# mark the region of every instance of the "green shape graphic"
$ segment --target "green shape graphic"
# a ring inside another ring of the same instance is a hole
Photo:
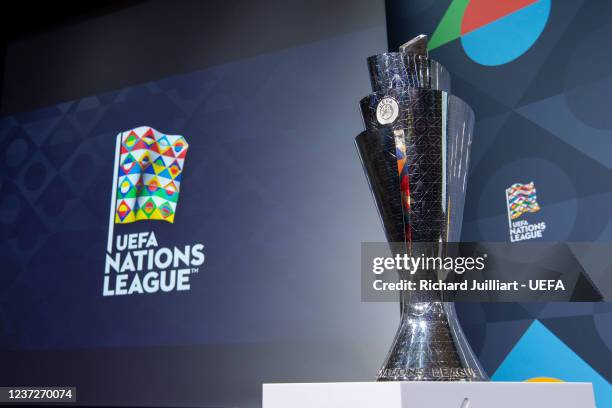
[[[441,46],[460,37],[461,33],[461,23],[466,8],[470,0],[453,0],[450,5],[432,36],[428,44],[428,50],[432,50]]]

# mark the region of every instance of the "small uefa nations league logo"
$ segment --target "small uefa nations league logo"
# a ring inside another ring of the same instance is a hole
[[[535,223],[531,223],[525,219],[519,219],[529,213],[537,213],[542,209],[538,203],[536,189],[533,181],[525,184],[516,183],[505,190],[510,240],[512,242],[516,242],[540,238],[542,238],[546,225],[544,221]]]

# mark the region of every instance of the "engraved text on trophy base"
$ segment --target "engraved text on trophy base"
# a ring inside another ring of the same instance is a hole
[[[441,367],[432,367],[428,368],[403,368],[383,369],[379,370],[378,376],[378,381],[395,380],[451,380],[472,380],[478,377],[478,376],[475,370],[471,368]]]

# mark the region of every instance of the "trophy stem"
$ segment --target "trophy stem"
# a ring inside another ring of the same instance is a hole
[[[391,348],[377,376],[377,381],[487,381],[488,377],[475,357],[457,320],[454,303],[441,301],[440,295],[435,291],[411,291],[407,290],[400,293],[400,323]],[[424,274],[420,271],[411,277],[418,279]]]
[[[400,293],[400,324],[389,352],[377,377],[378,381],[482,381],[489,380],[472,351],[458,322],[453,302],[444,302],[442,292],[433,290],[421,290],[418,286],[420,281],[437,281],[438,271],[421,269],[411,274],[409,271],[399,271],[400,279],[417,282],[417,290],[405,290]],[[445,243],[412,242],[405,246],[410,256],[426,255],[431,256],[441,255],[444,251]],[[398,249],[392,245],[392,249]]]

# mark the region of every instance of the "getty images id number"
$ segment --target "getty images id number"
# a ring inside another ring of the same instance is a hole
[[[74,402],[76,399],[76,390],[72,387],[61,387],[43,388],[31,387],[22,388],[2,387],[0,394],[0,402],[6,402],[49,401]]]

